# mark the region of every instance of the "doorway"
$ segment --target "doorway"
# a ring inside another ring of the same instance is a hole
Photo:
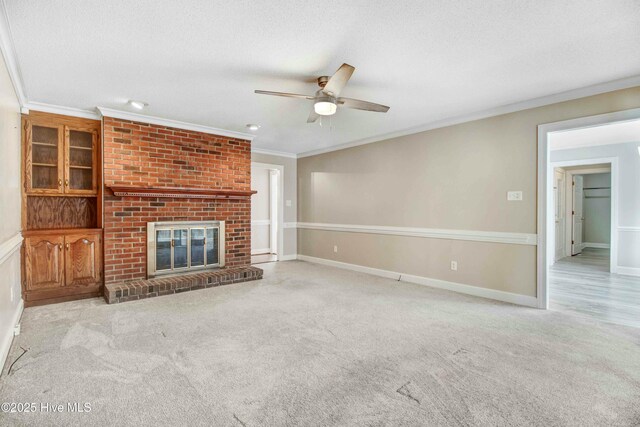
[[[538,127],[539,156],[538,161],[538,306],[545,309],[550,308],[563,310],[609,322],[640,327],[640,264],[637,255],[640,248],[640,239],[636,239],[637,220],[640,219],[637,172],[640,166],[640,129],[640,109],[636,109],[542,125]]]
[[[252,162],[251,172],[251,188],[258,192],[252,196],[251,223],[251,250],[252,264],[278,261],[282,255],[283,237],[282,179],[284,166]]]
[[[611,242],[616,229],[612,225],[612,220],[616,215],[611,198],[612,191],[611,168],[611,163],[587,164],[575,166],[566,166],[567,162],[555,162],[551,163],[554,173],[553,192],[554,227],[553,244],[553,257],[548,260],[550,265],[566,257],[580,255],[584,249],[607,249],[608,271],[613,272],[614,268],[609,267],[615,263],[611,256]]]

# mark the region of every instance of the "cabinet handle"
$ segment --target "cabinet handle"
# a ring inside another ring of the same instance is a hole
[[[62,186],[62,179],[59,179],[58,181],[58,185],[59,187]]]
[[[67,179],[65,179],[65,186],[67,186],[68,188],[69,184],[69,180]]]
[[[62,244],[58,244],[59,250],[62,251]]]
[[[69,250],[70,248],[70,247],[69,243],[66,243],[66,250]]]

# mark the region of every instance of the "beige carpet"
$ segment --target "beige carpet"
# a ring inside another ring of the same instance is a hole
[[[302,262],[263,264],[265,280],[109,306],[98,299],[25,309],[21,335],[16,339],[0,382],[0,401],[63,404],[70,402],[90,403],[90,413],[56,413],[0,414],[0,425],[304,425],[362,425],[517,425],[564,426],[640,425],[640,329],[610,325],[557,312],[525,308]],[[8,368],[23,352],[27,350],[8,373]]]

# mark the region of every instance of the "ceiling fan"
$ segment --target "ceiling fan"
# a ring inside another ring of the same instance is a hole
[[[361,110],[387,113],[390,107],[378,104],[351,98],[339,97],[340,93],[344,88],[355,70],[355,67],[345,63],[331,77],[327,76],[320,76],[317,81],[320,88],[314,96],[279,92],[255,90],[255,93],[261,94],[312,100],[315,102],[306,123],[315,123],[320,116],[327,116],[335,114],[337,110],[337,106]]]

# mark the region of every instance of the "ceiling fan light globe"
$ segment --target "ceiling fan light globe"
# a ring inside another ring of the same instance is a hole
[[[322,115],[326,116],[335,114],[337,110],[337,107],[335,103],[327,101],[319,101],[314,104],[314,110],[318,115]]]

